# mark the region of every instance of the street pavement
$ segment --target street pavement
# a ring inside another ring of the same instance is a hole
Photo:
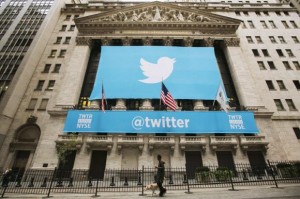
[[[182,190],[169,190],[163,198],[178,199],[300,199],[300,184],[279,184],[279,189],[271,186],[238,186],[235,190],[231,190],[227,188],[218,188],[192,189],[190,194]],[[152,191],[146,191],[144,196],[138,195],[141,193],[133,192],[107,192],[99,193],[97,197],[91,194],[59,194],[51,193],[51,198],[60,199],[73,199],[96,198],[115,199],[124,198],[125,199],[162,198],[158,196],[158,191],[156,191],[156,194],[152,196]],[[44,195],[38,195],[18,194],[6,193],[4,197],[6,198],[27,199],[48,198]]]

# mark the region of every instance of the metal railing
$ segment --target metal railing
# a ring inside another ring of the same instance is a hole
[[[1,183],[0,190],[1,198],[6,193],[33,194],[40,194],[50,196],[51,193],[74,193],[93,194],[96,196],[101,192],[140,192],[143,196],[145,185],[155,183],[156,181],[156,169],[143,167],[140,169],[107,169],[102,173],[93,173],[88,170],[76,169],[71,171],[67,171],[56,169],[48,169],[40,170],[36,169],[20,170],[14,170],[8,175],[0,174]],[[191,188],[209,188],[228,187],[234,190],[236,186],[267,185],[275,185],[277,188],[279,183],[300,183],[300,162],[268,162],[263,165],[254,166],[249,164],[237,164],[233,165],[229,168],[210,165],[197,168],[193,171],[185,168],[165,168],[165,179],[163,185],[169,190],[182,190],[189,192]]]

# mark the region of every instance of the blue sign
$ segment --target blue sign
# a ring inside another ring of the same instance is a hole
[[[84,133],[93,132],[116,133],[196,133],[200,134],[209,133],[259,133],[252,112],[229,112],[229,113],[217,111],[200,112],[188,111],[179,112],[157,111],[108,111],[104,112],[100,111],[89,111],[73,110],[68,112],[67,118],[65,123],[64,132],[80,132]]]
[[[211,100],[215,99],[218,88],[221,81],[221,77],[214,53],[214,48],[210,47],[177,47],[133,46],[105,46],[101,48],[101,55],[94,87],[89,100],[101,99],[102,84],[104,85],[105,95],[107,99],[115,99],[119,98],[126,99],[160,99],[161,85],[162,80],[170,92],[175,99],[194,99]]]

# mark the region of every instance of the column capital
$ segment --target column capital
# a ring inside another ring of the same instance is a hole
[[[164,39],[163,38],[163,42],[165,46],[172,46],[173,40],[172,38],[168,37]]]
[[[146,46],[144,45],[151,46],[152,42],[152,40],[154,39],[147,37],[142,39],[143,41],[143,45]]]
[[[142,106],[139,107],[139,110],[147,110],[151,111],[154,110],[154,107],[153,107],[150,99],[144,99],[142,102]]]
[[[238,38],[225,38],[224,41],[225,46],[228,47],[228,46],[235,47],[239,47],[240,41],[240,39]]]
[[[205,47],[213,47],[214,43],[214,39],[212,38],[204,38],[203,41]]]
[[[106,37],[104,38],[102,38],[101,41],[102,46],[106,46],[110,45],[111,39],[110,39]]]
[[[117,99],[116,106],[112,107],[112,110],[126,110],[126,100],[122,99]]]
[[[185,39],[184,40],[184,45],[188,47],[192,47],[193,45],[194,39],[189,37]]]
[[[197,111],[208,111],[209,109],[209,107],[205,107],[202,100],[195,100],[194,103],[194,110]]]
[[[76,45],[79,46],[87,46],[91,47],[91,46],[93,42],[91,38],[90,37],[86,37],[78,36],[76,38]]]
[[[131,44],[132,39],[127,37],[123,38],[122,39],[123,46],[130,46]]]

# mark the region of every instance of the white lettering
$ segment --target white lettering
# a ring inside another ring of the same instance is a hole
[[[141,129],[143,126],[147,128],[188,128],[189,126],[189,119],[177,119],[174,117],[166,117],[164,116],[160,118],[156,118],[150,119],[152,118],[146,117],[144,118],[140,116],[136,116],[138,117],[133,118],[132,122],[132,126],[136,129]],[[88,119],[81,119],[81,121],[88,121]]]

